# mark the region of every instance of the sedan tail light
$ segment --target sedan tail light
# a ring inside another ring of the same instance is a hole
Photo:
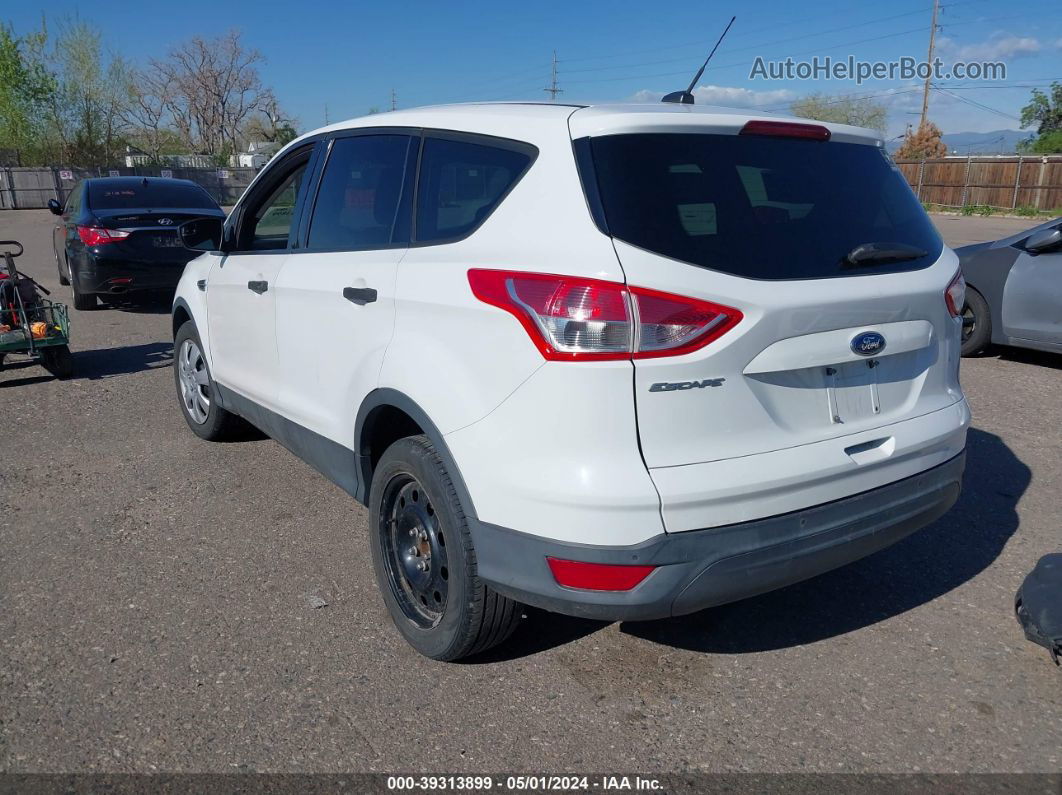
[[[952,317],[958,317],[962,312],[965,301],[966,284],[963,276],[960,270],[949,284],[945,291],[945,302]]]
[[[126,238],[130,235],[129,231],[114,229],[109,229],[101,227],[84,226],[78,225],[77,231],[82,242],[87,246],[97,246],[119,241]]]
[[[546,360],[610,360],[672,356],[696,350],[716,339],[738,323],[743,316],[738,310],[697,299],[611,282],[558,275],[476,269],[467,272],[472,292],[482,301],[505,310],[517,318]]]

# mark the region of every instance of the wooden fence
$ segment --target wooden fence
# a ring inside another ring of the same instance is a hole
[[[169,168],[151,167],[87,169],[52,167],[11,167],[0,169],[0,209],[26,209],[46,207],[49,198],[64,203],[69,192],[81,178],[120,176],[171,177],[191,180],[202,186],[221,206],[233,205],[258,171],[252,168]]]
[[[939,158],[920,161],[896,161],[898,166],[922,202],[946,207],[987,206],[999,209],[1033,208],[1044,211],[1053,211],[1062,208],[1062,155],[1030,155],[1026,156],[996,157]]]

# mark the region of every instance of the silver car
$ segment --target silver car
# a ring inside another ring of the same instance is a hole
[[[966,300],[963,311],[962,356],[980,355],[992,343],[1062,353],[1062,217],[1025,231],[996,241],[956,248],[967,285]]]

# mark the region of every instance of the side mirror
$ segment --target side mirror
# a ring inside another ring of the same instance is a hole
[[[200,251],[215,251],[220,250],[223,237],[224,220],[219,218],[202,218],[185,222],[178,227],[178,233],[181,241],[185,248]]]
[[[1047,251],[1062,244],[1062,229],[1056,228],[1049,228],[1038,232],[1029,237],[1025,244],[1025,249],[1032,253],[1039,253]]]
[[[57,216],[61,216],[63,212],[62,205],[55,199],[48,199],[47,206],[51,213]]]

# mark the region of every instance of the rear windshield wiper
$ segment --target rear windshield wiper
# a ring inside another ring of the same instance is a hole
[[[925,250],[904,243],[888,242],[871,242],[858,245],[849,252],[842,261],[842,267],[859,267],[871,265],[906,261],[920,258],[928,255]]]

